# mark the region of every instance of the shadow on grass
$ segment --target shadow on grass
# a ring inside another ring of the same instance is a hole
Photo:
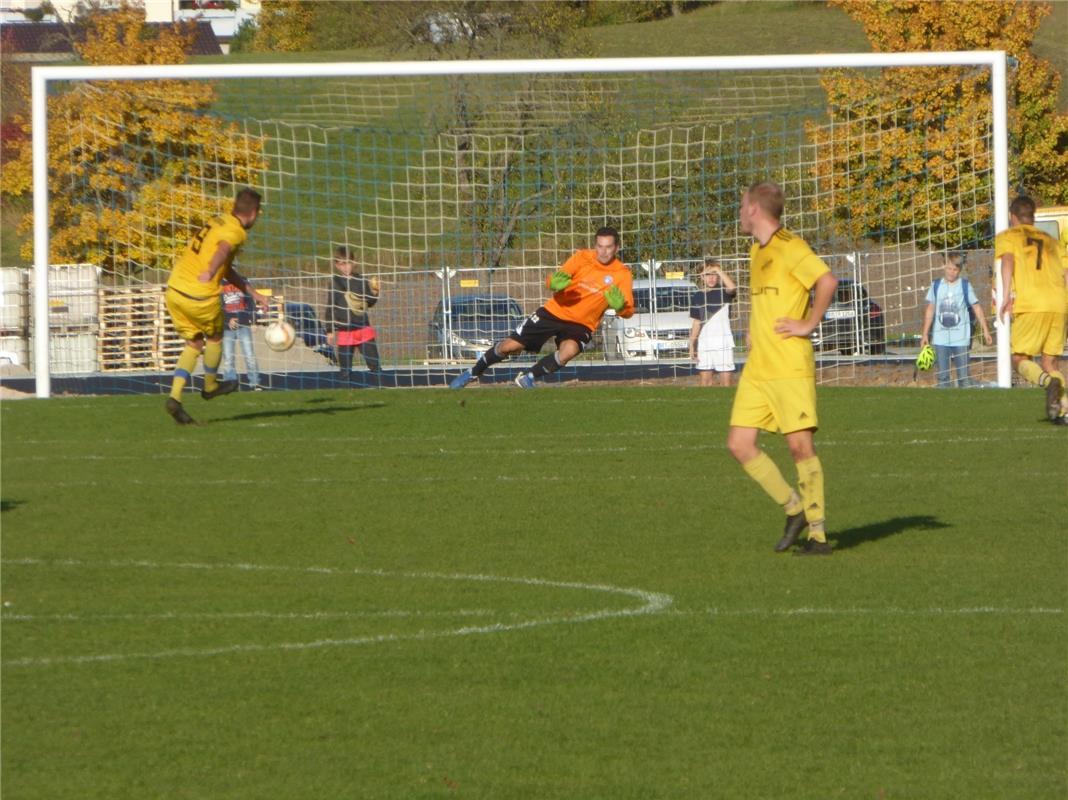
[[[850,528],[829,534],[834,541],[835,550],[846,549],[908,531],[929,531],[945,529],[951,526],[930,515],[914,515],[916,516],[898,517],[858,527]]]
[[[16,500],[2,499],[0,502],[0,512],[5,512],[13,510],[23,503],[23,501]]]
[[[281,410],[268,410],[245,413],[209,421],[208,424],[216,424],[270,418],[288,418],[311,414],[324,414],[331,415],[335,414],[369,410],[386,407],[386,402],[370,402],[368,403],[324,406],[313,408],[292,408]]]

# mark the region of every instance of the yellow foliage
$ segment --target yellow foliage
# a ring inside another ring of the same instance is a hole
[[[216,99],[213,85],[203,82],[161,81],[78,83],[48,98],[48,140],[50,255],[52,262],[90,262],[123,272],[151,266],[167,267],[188,238],[189,232],[223,209],[228,210],[236,187],[255,183],[266,164],[262,141],[206,114]],[[156,35],[147,35],[143,9],[124,7],[116,11],[91,14],[80,55],[92,64],[161,64],[182,63],[193,32],[190,26],[161,27]],[[19,197],[32,189],[31,146],[27,140],[4,169],[0,186],[5,194]],[[20,235],[32,231],[32,215],[27,215],[19,225]],[[32,240],[22,247],[23,257],[32,258]]]
[[[263,0],[258,20],[258,25],[253,44],[253,49],[262,52],[276,51],[283,52],[296,52],[308,49],[311,39],[311,27],[315,11],[311,4],[303,0]]]
[[[962,237],[984,235],[991,209],[956,200],[979,188],[975,175],[989,169],[992,158],[986,137],[991,114],[987,75],[960,68],[891,69],[874,78],[856,71],[830,71],[822,81],[829,99],[831,123],[826,126],[809,125],[809,134],[818,149],[815,176],[821,185],[841,190],[833,202],[821,191],[825,211],[834,201],[843,234],[855,237],[905,229],[917,240],[937,246],[959,246]],[[1048,3],[1001,0],[974,2],[970,0],[829,0],[863,25],[875,52],[982,50],[1004,50],[1017,60],[1008,93],[1017,100],[1010,110],[1010,136],[1019,151],[1014,155],[1015,183],[1025,185],[1030,192],[1051,202],[1068,201],[1068,153],[1057,145],[1068,136],[1068,115],[1056,114],[1055,103],[1060,77],[1050,65],[1035,58],[1029,51],[1039,22],[1049,11]],[[953,220],[955,242],[940,236],[944,216]],[[848,172],[851,176],[849,186],[838,177]]]

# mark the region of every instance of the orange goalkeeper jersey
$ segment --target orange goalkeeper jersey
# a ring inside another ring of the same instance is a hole
[[[595,330],[609,306],[603,292],[615,284],[622,290],[625,300],[624,308],[617,313],[621,318],[629,318],[635,313],[632,288],[633,280],[629,270],[620,260],[615,259],[606,266],[597,261],[594,249],[583,249],[575,252],[560,268],[572,276],[572,281],[568,287],[556,293],[544,304],[544,308],[557,318],[582,325],[591,330]],[[545,280],[548,287],[551,276]]]

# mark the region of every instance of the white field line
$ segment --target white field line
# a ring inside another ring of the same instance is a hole
[[[153,480],[125,479],[122,486],[156,486],[162,484],[181,486],[255,486],[276,483],[311,485],[339,485],[351,486],[352,480],[351,476],[342,478],[317,477],[293,478],[278,477],[274,479],[265,477],[250,479],[224,478],[208,480],[192,478],[185,480],[178,480],[172,477],[162,477]],[[562,483],[573,481],[572,476],[536,475],[515,474],[511,475],[477,476],[482,480],[510,483],[518,482],[527,483]],[[612,474],[612,480],[619,483],[630,482],[649,484],[664,482],[673,484],[678,482],[677,476],[625,475]],[[114,489],[114,481],[85,480],[81,481],[53,481],[48,484],[54,488],[67,488],[100,486]],[[404,479],[405,485],[450,484],[457,482],[456,477],[423,475]],[[865,478],[915,480],[915,473],[866,473]],[[717,484],[737,483],[746,485],[752,481],[742,473],[736,475],[717,477]],[[1016,472],[1017,477],[1046,478],[1063,474],[1057,471],[1043,472]],[[388,478],[372,476],[360,479],[362,483],[379,483],[392,486],[397,482]],[[960,478],[974,474],[969,471],[959,471],[955,474]],[[6,480],[10,486],[18,481]]]
[[[464,457],[555,455],[593,456],[633,452],[642,454],[647,448],[643,445],[625,445],[590,447],[569,447],[547,443],[544,448],[534,447],[473,448],[439,447],[410,450],[390,450],[390,456],[424,458],[429,456]],[[929,438],[895,439],[817,439],[818,449],[845,447],[853,449],[875,447],[880,448],[916,445],[933,445],[1000,442],[1004,438],[975,435],[971,436],[936,436]],[[73,455],[51,453],[20,456],[5,456],[5,463],[26,462],[96,462],[201,460],[201,456],[180,453],[132,454],[107,455],[98,453]],[[657,452],[716,453],[726,454],[726,446],[722,438],[709,436],[707,441],[692,444],[656,445]],[[317,451],[316,458],[327,459],[336,458],[358,460],[380,456],[379,450],[340,450],[336,451]],[[277,461],[277,454],[234,454],[221,450],[213,458],[218,462]],[[1047,435],[1037,434],[1015,435],[1014,440],[1019,442],[1049,439]]]
[[[960,426],[939,426],[937,427],[878,429],[853,429],[836,433],[834,439],[821,439],[817,434],[817,443],[873,444],[872,436],[885,436],[891,433],[895,436],[919,436],[918,441],[946,441],[946,434],[957,437],[955,441],[1001,441],[1007,436],[1017,439],[1051,439],[1052,430],[1024,432],[1010,426],[1000,429],[987,429],[982,437],[960,437]],[[413,435],[361,435],[321,437],[303,436],[288,437],[281,435],[271,441],[300,443],[319,442],[330,444],[350,443],[387,444],[408,442],[420,446],[416,452],[426,453],[426,443],[439,442],[453,444],[467,440],[484,444],[491,441],[514,442],[515,435],[486,433],[466,435],[436,434],[427,436]],[[669,438],[710,438],[715,441],[725,440],[727,428],[725,420],[721,426],[708,426],[665,432],[658,432],[641,429],[614,431],[612,435],[623,439],[652,438],[659,441]],[[19,439],[18,444],[38,446],[66,445],[69,439]],[[546,439],[553,445],[554,452],[558,452],[558,437],[551,433],[530,432],[523,435],[528,440]],[[603,439],[603,431],[575,431],[568,434],[569,441],[584,438]],[[901,439],[877,440],[877,444],[902,444]],[[242,442],[246,439],[219,437],[218,442]],[[115,445],[124,450],[129,446],[124,442],[116,440]]]
[[[740,617],[760,617],[765,618],[811,616],[914,616],[922,617],[935,616],[1026,616],[1061,615],[1065,613],[1064,608],[1050,607],[1038,607],[1020,608],[985,606],[950,608],[937,607],[925,608],[906,608],[898,607],[876,608],[853,607],[843,608],[819,607],[809,607],[774,609],[762,609],[758,608],[740,609],[707,608],[702,610],[671,609],[663,613],[680,616]]]
[[[488,609],[460,609],[453,611],[414,611],[394,609],[379,611],[355,612],[292,612],[284,613],[261,611],[233,612],[169,612],[138,614],[3,614],[2,622],[81,622],[198,620],[324,620],[347,619],[432,618],[506,616],[508,615]]]
[[[522,630],[557,624],[571,624],[660,613],[673,603],[671,596],[637,589],[605,585],[476,574],[420,572],[391,572],[380,570],[343,569],[324,567],[303,568],[247,564],[160,563],[144,561],[83,562],[74,560],[45,561],[34,559],[3,560],[5,565],[26,566],[62,566],[96,568],[138,568],[162,570],[235,570],[253,572],[280,572],[340,576],[356,575],[402,579],[494,583],[565,589],[626,596],[640,601],[640,605],[621,609],[608,609],[579,613],[567,611],[541,618],[411,633],[394,633],[346,638],[255,644],[239,644],[205,648],[184,648],[152,652],[96,654],[91,655],[13,659],[2,662],[5,667],[38,667],[62,664],[106,663],[139,659],[155,660],[178,657],[202,657],[254,652],[299,651],[336,647],[347,647],[399,641],[420,641]]]

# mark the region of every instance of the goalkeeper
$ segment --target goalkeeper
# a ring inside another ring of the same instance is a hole
[[[530,371],[521,372],[514,381],[517,385],[526,389],[534,388],[536,381],[558,370],[581,352],[591,340],[594,331],[609,307],[622,318],[632,317],[634,310],[631,272],[617,257],[620,247],[619,232],[612,227],[603,227],[596,232],[594,248],[577,250],[546,282],[553,295],[547,302],[528,317],[516,331],[487,350],[471,368],[465,370],[450,382],[451,389],[460,389],[479,377],[490,367],[523,350],[537,353],[550,338],[554,338],[557,349],[535,363]]]

